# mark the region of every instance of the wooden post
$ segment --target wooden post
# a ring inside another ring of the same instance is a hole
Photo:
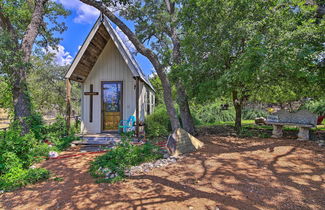
[[[93,95],[90,95],[90,105],[89,110],[90,108],[89,113],[89,122],[93,122]],[[90,84],[90,92],[93,92],[93,84]]]
[[[136,77],[136,136],[139,137],[139,86],[140,82],[139,77]]]
[[[70,126],[71,112],[71,83],[70,79],[66,79],[66,123],[67,135],[69,135]]]

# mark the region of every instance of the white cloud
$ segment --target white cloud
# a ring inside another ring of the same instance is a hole
[[[54,58],[53,62],[57,65],[61,66],[70,65],[72,63],[73,59],[73,58],[70,54],[70,52],[65,51],[65,49],[62,45],[58,45],[56,49],[49,46],[45,52],[46,52],[50,53],[54,55]]]
[[[116,31],[119,36],[123,42],[130,51],[132,54],[136,54],[137,52],[137,51],[134,45],[133,44],[124,33],[119,27],[116,27]]]
[[[78,0],[56,0],[57,2],[62,4],[66,9],[72,10],[76,10],[76,12],[77,16],[74,18],[74,22],[77,23],[85,23],[90,24],[94,22],[98,17],[100,13],[97,9],[81,2]]]
[[[155,78],[153,77],[157,76],[157,73],[153,71],[147,76],[149,79]]]

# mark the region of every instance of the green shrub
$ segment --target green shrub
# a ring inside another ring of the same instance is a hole
[[[15,153],[11,152],[5,152],[1,155],[0,156],[0,174],[2,174],[8,171],[12,168],[22,168],[22,164],[20,159],[19,159]]]
[[[46,136],[64,137],[66,135],[67,131],[66,122],[64,118],[65,117],[59,116],[58,115],[54,123],[50,124],[51,125],[46,126]]]
[[[91,163],[90,172],[94,177],[99,178],[98,180],[99,182],[104,181],[115,181],[123,179],[125,176],[124,171],[128,168],[132,166],[138,165],[142,163],[158,159],[162,157],[162,154],[159,152],[160,148],[154,145],[149,143],[145,143],[144,145],[136,146],[131,144],[129,138],[124,138],[121,143],[114,148],[103,155],[98,157]],[[111,172],[117,173],[117,177],[115,177],[111,180],[105,179],[105,172],[99,169],[106,169]]]
[[[265,110],[259,109],[243,109],[242,112],[242,119],[245,120],[253,120],[258,117],[264,117],[266,118],[268,114]]]
[[[171,126],[170,122],[169,117],[166,110],[165,105],[160,105],[156,107],[155,108],[154,112],[150,115],[148,115],[145,121],[145,123],[146,135],[150,138],[155,137],[159,137],[168,136],[168,135],[171,131]]]
[[[32,184],[38,182],[38,181],[47,179],[51,176],[50,175],[49,171],[43,168],[37,168],[33,169],[28,169],[27,173],[25,178],[28,183],[28,184]]]
[[[62,151],[69,147],[72,141],[76,140],[77,138],[77,137],[70,135],[71,136],[67,136],[57,139],[56,138],[53,142],[58,150],[61,151]]]
[[[58,146],[49,146],[48,144],[44,143],[38,143],[40,144],[36,144],[34,148],[32,148],[31,153],[35,159],[34,159],[35,161],[33,162],[39,162],[37,161],[42,159],[42,157],[46,157],[50,151],[58,151],[56,152],[61,151],[56,147]]]
[[[25,185],[28,184],[26,180],[25,179],[28,170],[26,170],[20,167],[14,167],[16,168],[12,168],[0,177],[0,190],[5,190],[5,191],[14,189]]]
[[[193,117],[197,119],[197,123],[200,124],[212,124],[217,122],[234,121],[235,117],[235,113],[234,108],[230,106],[228,110],[221,110],[220,105],[224,103],[220,101],[215,101],[215,102],[207,104],[201,105],[193,105],[191,108],[192,113]]]
[[[76,133],[75,129],[73,126],[71,129],[68,136],[66,135],[67,131],[66,127],[66,123],[65,119],[61,116],[58,116],[55,121],[55,122],[51,124],[46,126],[46,135],[43,137],[55,145],[56,149],[59,151],[61,151],[65,149],[70,146],[70,144],[72,141],[77,139],[74,134]]]
[[[0,190],[2,190],[6,191],[15,189],[24,186],[28,184],[32,184],[38,181],[43,180],[49,178],[49,172],[45,169],[40,168],[32,169],[24,169],[20,167],[16,167],[12,168],[6,173],[0,176]]]
[[[38,142],[35,138],[33,134],[29,134],[22,136],[20,134],[20,129],[11,128],[4,134],[6,135],[0,135],[0,148],[1,154],[4,154],[8,152],[14,153],[20,161],[23,167],[27,168],[28,167],[33,163],[34,156],[33,151],[32,153],[34,147],[36,146]],[[1,175],[2,171],[0,171]]]
[[[49,151],[59,151],[64,149],[70,145],[72,140],[77,139],[73,135],[69,136],[66,136],[66,128],[64,119],[60,117],[51,125],[44,125],[41,118],[37,115],[33,115],[28,121],[31,125],[31,133],[22,136],[19,128],[16,123],[12,123],[10,127],[6,132],[2,131],[0,133],[0,190],[11,190],[46,178],[50,175],[47,170],[38,168],[36,169],[29,169],[30,166],[44,157],[48,155]],[[51,147],[47,144],[43,143],[44,138],[55,144]]]
[[[325,115],[325,99],[321,99],[319,100],[315,100],[307,102],[305,105],[300,108],[301,109],[306,109],[314,113],[314,114],[321,115]]]
[[[31,128],[31,133],[33,133],[35,138],[38,140],[42,140],[46,131],[45,125],[41,115],[39,114],[34,114],[29,117],[28,122],[30,124]]]

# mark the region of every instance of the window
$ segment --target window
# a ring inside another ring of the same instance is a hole
[[[147,115],[151,114],[151,112],[150,105],[151,107],[150,98],[150,92],[147,88],[146,97],[146,103],[147,101],[146,106],[146,111]]]
[[[155,101],[154,94],[151,94],[151,114],[154,110],[155,104]]]

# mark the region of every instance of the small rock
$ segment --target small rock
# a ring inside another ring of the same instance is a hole
[[[58,153],[54,151],[50,151],[48,155],[51,159],[52,158],[58,157]]]
[[[171,156],[167,153],[163,155],[163,158],[167,159],[168,158]]]
[[[0,194],[4,193],[4,190],[0,190]]]
[[[28,168],[32,169],[35,169],[36,167],[37,166],[33,165]]]
[[[104,173],[111,173],[112,171],[108,168],[104,168],[100,170]]]
[[[131,171],[129,170],[125,170],[124,173],[126,176],[131,176]]]
[[[126,176],[130,176],[135,174],[143,172],[147,172],[153,169],[153,168],[157,168],[164,167],[168,165],[177,161],[177,160],[182,158],[182,156],[176,156],[178,157],[172,156],[167,157],[169,158],[161,159],[157,160],[153,162],[150,162],[144,163],[138,166],[135,166],[131,167],[124,172]]]
[[[319,140],[318,143],[318,145],[322,147],[323,146],[325,146],[325,140]]]
[[[71,147],[76,147],[76,145],[75,144],[71,144]]]

